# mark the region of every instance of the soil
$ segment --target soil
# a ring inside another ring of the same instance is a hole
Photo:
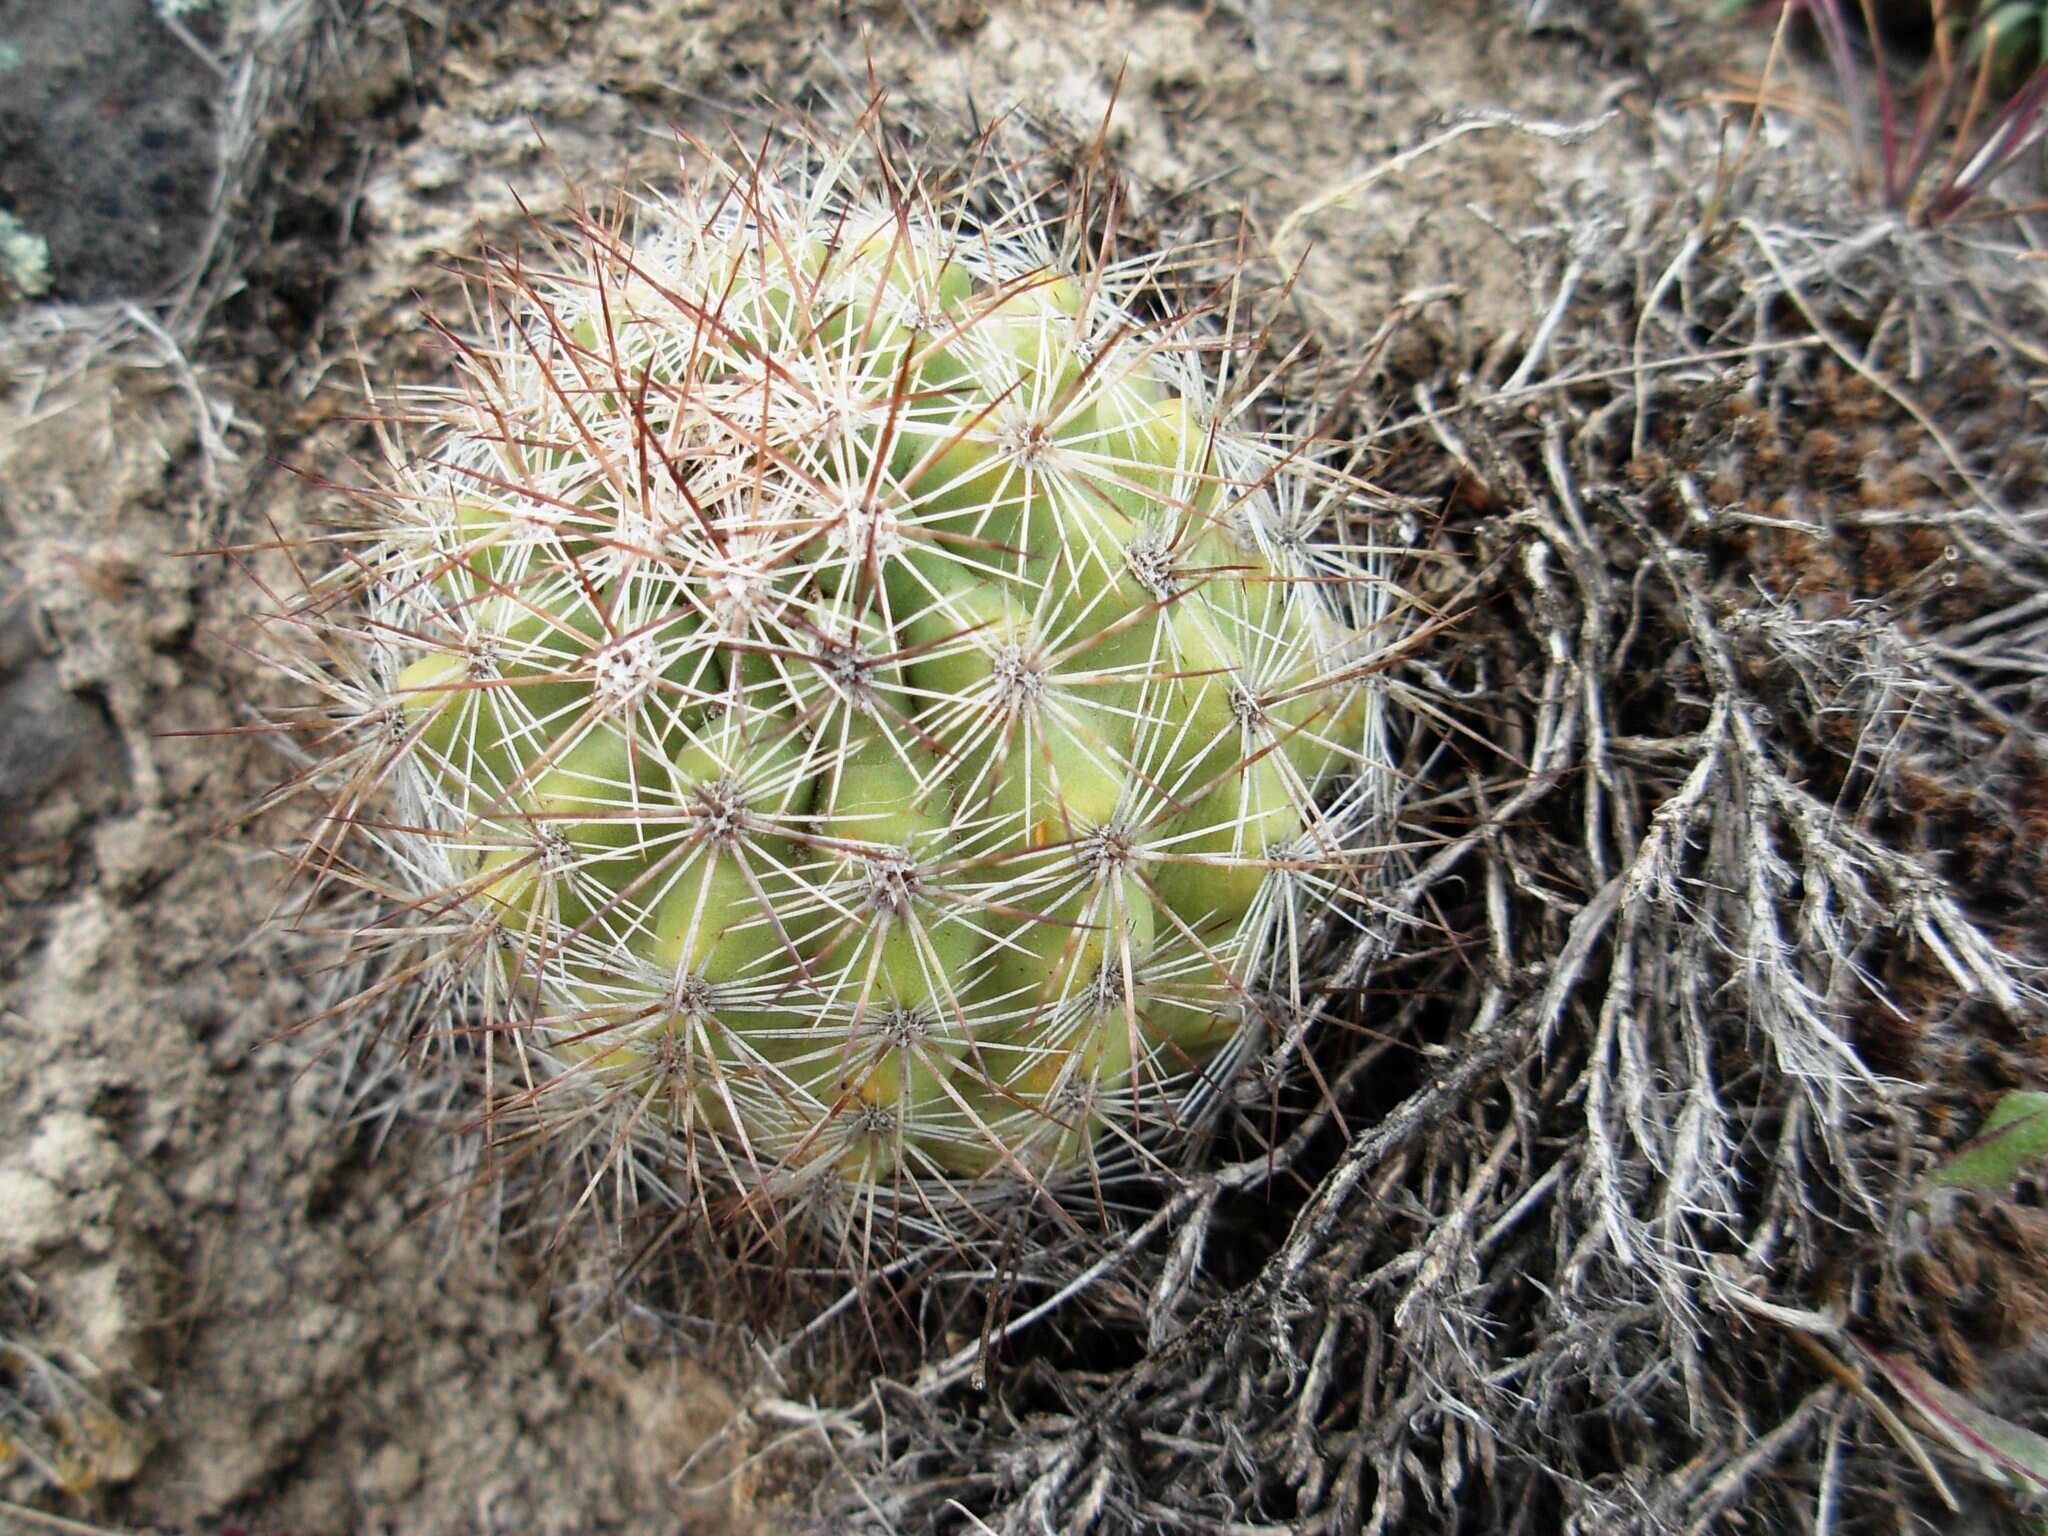
[[[0,110],[0,203],[50,243],[52,294],[10,316],[0,438],[0,1104],[0,1336],[36,1353],[10,1363],[12,1400],[45,1410],[0,1425],[0,1528],[42,1529],[36,1511],[113,1530],[637,1533],[784,1529],[805,1494],[753,1469],[693,1493],[672,1478],[752,1385],[741,1348],[633,1328],[630,1310],[563,1303],[604,1289],[609,1253],[550,1249],[548,1235],[481,1213],[460,1169],[460,1103],[361,1080],[362,1064],[316,1024],[338,947],[321,922],[273,923],[298,812],[264,799],[296,766],[258,722],[304,698],[248,648],[284,563],[275,549],[205,554],[319,529],[375,451],[357,379],[434,380],[441,358],[421,306],[460,312],[459,265],[573,209],[586,189],[664,183],[687,136],[756,138],[777,103],[845,121],[879,82],[902,121],[958,128],[1012,109],[1079,141],[1105,131],[1135,219],[1165,230],[1240,214],[1253,253],[1296,275],[1284,312],[1313,346],[1315,377],[1372,387],[1522,355],[1553,289],[1549,231],[1595,207],[1626,221],[1652,108],[1702,88],[1731,59],[1760,71],[1767,38],[1650,0],[1514,8],[1475,0],[877,0],[521,0],[373,5],[322,37],[248,152],[266,157],[237,212],[253,229],[204,318],[172,337],[121,321],[119,303],[159,301],[203,252],[223,79],[142,0],[51,7],[0,2],[0,39],[21,51]],[[252,18],[202,9],[186,21],[199,46],[232,57]]]
[[[207,45],[219,41],[216,18],[198,13],[182,39],[160,22],[148,0],[61,7],[13,0],[0,7],[0,36],[9,46],[0,114],[0,205],[48,243],[53,299],[73,301],[152,298],[189,271],[205,235],[219,169],[214,109],[226,83]]]

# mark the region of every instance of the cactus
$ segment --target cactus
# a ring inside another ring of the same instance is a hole
[[[1148,263],[1077,263],[1072,229],[1017,212],[980,221],[915,187],[875,201],[836,160],[804,172],[714,169],[676,197],[645,200],[627,228],[585,219],[551,276],[509,261],[492,274],[486,334],[457,342],[463,388],[445,395],[435,450],[362,498],[372,514],[341,581],[367,595],[360,620],[324,596],[321,623],[342,629],[376,739],[336,820],[361,823],[370,788],[394,787],[400,803],[378,834],[445,955],[537,1064],[537,1093],[620,1107],[619,1143],[662,1149],[696,1181],[758,1200],[817,1186],[874,1199],[908,1188],[925,1209],[979,1190],[1056,1189],[1155,1156],[1162,1134],[1197,1119],[1232,1069],[1300,1004],[1297,942],[1361,885],[1360,838],[1388,793],[1372,670],[1392,604],[1364,553],[1317,531],[1346,505],[1348,481],[1284,443],[1244,431],[1200,364],[1218,345],[1195,314],[1146,315]]]

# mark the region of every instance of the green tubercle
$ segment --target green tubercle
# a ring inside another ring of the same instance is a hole
[[[1131,307],[1114,271],[1061,271],[1041,249],[919,211],[759,197],[649,210],[636,250],[604,243],[574,280],[517,288],[520,345],[471,361],[471,412],[410,476],[406,527],[383,552],[375,629],[412,837],[436,848],[448,906],[492,931],[532,1038],[564,1076],[638,1105],[645,1125],[705,1139],[687,1161],[751,1187],[1079,1180],[1177,1119],[1179,1099],[1240,1030],[1272,952],[1266,892],[1314,860],[1342,861],[1352,829],[1326,824],[1317,795],[1362,761],[1368,693],[1336,659],[1356,651],[1339,582],[1291,578],[1270,482],[1283,456],[1223,425],[1181,329]]]

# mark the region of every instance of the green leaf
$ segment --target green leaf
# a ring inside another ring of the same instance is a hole
[[[1991,1112],[1977,1136],[1957,1150],[1948,1161],[1929,1176],[1929,1185],[1997,1192],[2010,1187],[2029,1163],[2048,1155],[2048,1093],[2017,1091],[2006,1094]]]
[[[2034,24],[2040,8],[2031,0],[2012,0],[1989,11],[1981,24],[1987,32],[1995,32],[2000,48],[2008,50],[2014,49],[2024,43],[2026,34]]]
[[[1950,1446],[1991,1478],[2036,1496],[2048,1495],[2048,1438],[1993,1414],[1930,1376],[1912,1360],[1884,1353],[1859,1342],[1859,1350]],[[2046,1094],[2010,1095],[2045,1100]]]

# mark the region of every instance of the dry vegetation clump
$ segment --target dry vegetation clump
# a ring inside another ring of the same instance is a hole
[[[8,1474],[8,1482],[51,1487],[78,1496],[104,1481],[120,1481],[133,1476],[147,1451],[147,1439],[138,1427],[154,1405],[154,1393],[136,1381],[103,1372],[97,1364],[43,1338],[42,1299],[27,1275],[10,1266],[0,1270],[0,1470]]]
[[[1473,355],[1449,335],[1378,371],[1358,431],[1381,448],[1389,528],[1421,529],[1409,568],[1418,603],[1444,617],[1392,683],[1412,722],[1405,878],[1328,963],[1313,1082],[1297,1071],[1240,1098],[1237,1137],[1084,1253],[1004,1260],[972,1278],[951,1350],[832,1414],[765,1402],[764,1417],[855,1470],[841,1513],[872,1529],[1692,1531],[1736,1519],[1779,1531],[1899,1530],[1946,1503],[2000,1526],[2020,1509],[1893,1393],[1931,1378],[2014,1422],[2043,1427],[2041,1190],[1930,1195],[1924,1177],[2009,1092],[2048,1080],[2041,985],[2048,580],[2037,338],[2044,316],[2011,231],[1961,240],[1805,204],[1805,171],[1776,163],[1714,194],[1725,217],[1709,228],[1697,200],[1650,188],[1600,257],[1585,236],[1551,253],[1534,341]]]

